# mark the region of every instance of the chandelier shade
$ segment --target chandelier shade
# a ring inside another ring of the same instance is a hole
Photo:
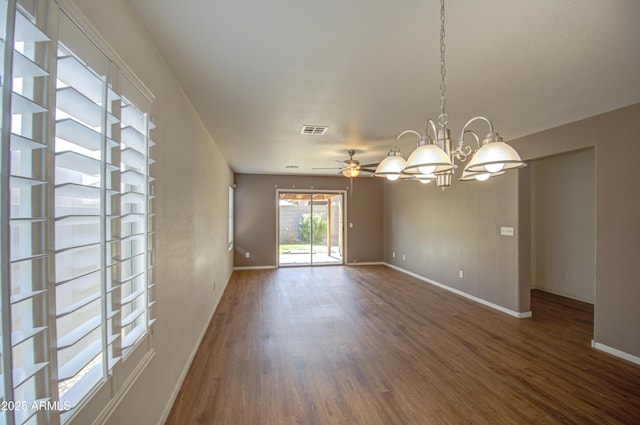
[[[501,137],[495,133],[495,135],[490,134],[483,141],[483,145],[475,154],[465,168],[465,171],[472,172],[483,172],[496,173],[502,171],[525,166],[525,165],[518,153],[510,146],[502,141]]]
[[[450,158],[444,150],[434,144],[426,144],[417,147],[411,154],[407,160],[404,170],[409,171],[415,170],[420,172],[422,174],[430,174],[444,172],[452,169],[453,165]]]
[[[427,184],[431,182],[437,178],[434,174],[416,174],[412,176],[414,177],[412,178],[423,184]]]
[[[507,172],[503,170],[498,172],[492,173],[484,171],[478,172],[471,172],[464,169],[462,175],[457,181],[485,181],[492,177],[502,175]]]
[[[376,169],[374,175],[381,177],[385,177],[389,180],[394,181],[400,178],[400,176],[405,167],[406,163],[405,159],[404,159],[400,150],[394,147],[389,152],[387,157],[382,161],[380,163]]]
[[[401,173],[399,179],[400,180],[407,181],[412,180],[416,180],[414,175],[409,174]]]

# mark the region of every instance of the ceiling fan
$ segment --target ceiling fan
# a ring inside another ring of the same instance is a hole
[[[353,159],[353,155],[357,152],[353,149],[347,151],[350,159],[342,160],[336,160],[337,162],[341,162],[344,164],[343,167],[317,167],[312,169],[339,169],[341,174],[348,178],[354,178],[359,176],[361,172],[371,173],[371,174],[375,173],[375,170],[379,163],[367,164],[362,165],[357,159]]]

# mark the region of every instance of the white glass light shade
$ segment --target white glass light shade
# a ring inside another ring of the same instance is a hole
[[[490,173],[485,171],[477,172],[471,172],[465,169],[462,175],[458,180],[461,181],[485,181],[492,177],[501,175],[507,173],[503,170],[495,173]]]
[[[492,173],[501,171],[504,167],[504,163],[500,162],[501,163],[494,163],[485,165],[484,167],[486,171]]]
[[[413,177],[418,181],[423,184],[427,184],[436,179],[436,176],[433,174],[418,174]]]
[[[400,152],[396,152],[392,151],[383,161],[382,160],[376,169],[375,174],[376,176],[385,177],[389,180],[397,180],[402,172],[404,168],[406,163]]]
[[[436,167],[435,165],[430,165],[428,166],[422,166],[418,167],[418,171],[422,174],[427,175],[435,173]]]
[[[465,171],[476,172],[488,172],[493,173],[514,168],[521,167],[525,165],[522,161],[518,153],[509,145],[501,141],[487,142],[477,151],[465,168]]]
[[[406,171],[411,171],[417,169],[423,174],[429,174],[442,172],[453,169],[453,165],[451,160],[444,150],[433,144],[425,144],[417,147],[408,158],[405,168]]]
[[[399,179],[400,178],[400,174],[398,173],[389,173],[384,176],[390,181],[394,181]]]
[[[343,176],[349,178],[354,178],[359,176],[360,172],[361,171],[357,168],[352,167],[350,168],[346,168],[343,170],[342,171]]]

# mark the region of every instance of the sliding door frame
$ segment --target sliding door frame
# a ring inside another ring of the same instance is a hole
[[[276,224],[275,228],[276,236],[276,243],[275,247],[277,268],[281,268],[279,251],[280,243],[280,207],[279,205],[280,195],[284,193],[307,194],[317,194],[342,195],[343,214],[342,227],[342,251],[343,249],[342,261],[340,264],[332,263],[325,263],[313,264],[313,254],[311,254],[309,264],[299,265],[302,266],[330,266],[343,265],[347,264],[348,243],[347,232],[347,219],[348,215],[347,194],[347,190],[340,190],[302,189],[278,189],[276,191],[275,201],[276,211]],[[296,265],[288,265],[285,267],[296,267]],[[313,243],[310,244],[313,248]]]

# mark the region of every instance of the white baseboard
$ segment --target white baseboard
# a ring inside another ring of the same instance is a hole
[[[161,415],[158,425],[163,425],[166,421],[174,404],[178,394],[183,384],[188,372],[211,322],[224,292],[224,288],[220,293],[213,309],[201,332],[193,349],[181,373],[177,383],[172,392],[170,398]]]
[[[593,339],[591,342],[592,347],[599,350],[631,362],[640,365],[640,357],[635,356],[617,349],[608,346],[594,341]]]
[[[234,267],[234,270],[256,270],[271,269],[275,269],[278,267],[275,265],[268,265],[266,266],[242,266]]]
[[[517,318],[528,318],[532,317],[532,312],[517,312],[488,301],[478,297],[476,297],[460,290],[450,287],[446,285],[424,277],[389,263],[384,263],[386,266],[436,286],[471,300],[489,307]]]
[[[256,270],[275,269],[279,267],[275,265],[268,265],[266,266],[240,266],[234,267],[234,270]],[[358,266],[363,265],[361,266],[372,265],[384,265],[387,263],[381,262],[355,262],[353,263],[345,263],[345,265],[350,266]],[[310,265],[304,265],[305,267]]]

